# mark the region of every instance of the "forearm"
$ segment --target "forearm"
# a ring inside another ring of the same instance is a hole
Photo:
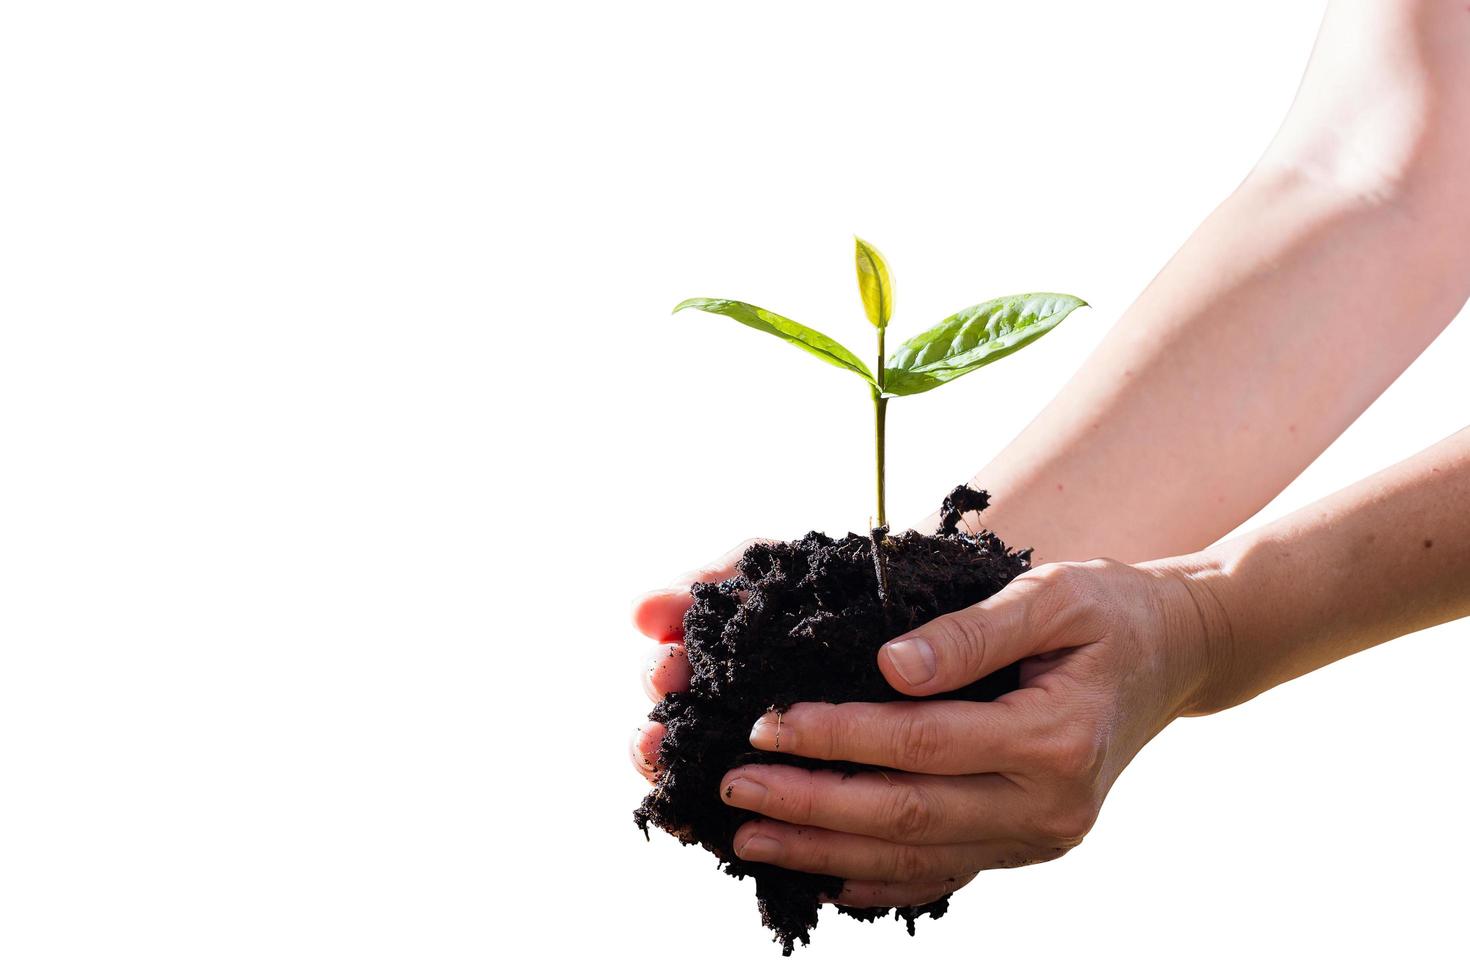
[[[1255,532],[1222,543],[1198,555],[1156,563],[1179,574],[1192,595],[1206,640],[1208,669],[1193,714],[1221,710],[1338,659],[1408,633],[1470,614],[1470,432],[1469,428],[1410,459]]]
[[[996,500],[984,523],[1009,541],[1032,546],[1041,561],[1107,557],[1134,561],[1193,551],[1216,540],[1271,500],[1396,378],[1452,317],[1464,300],[1463,286],[1442,273],[1446,258],[1426,219],[1400,203],[1357,202],[1290,173],[1254,176],[1210,217],[1119,323],[1103,345],[1031,426],[974,479]]]
[[[1397,49],[1433,28],[1443,36],[1445,25],[1364,23],[1380,16],[1359,3],[1334,25],[1329,17],[1296,108],[1259,167],[1203,224],[1133,305],[1081,370],[1023,433],[973,479],[995,499],[983,522],[1008,541],[1034,547],[1039,561],[1113,557],[1129,562],[1189,552],[1215,541],[1268,502],[1375,400],[1452,318],[1470,291],[1470,212],[1461,175],[1470,157],[1460,135],[1470,117],[1456,92],[1469,81],[1446,53],[1410,58]],[[1341,57],[1370,26],[1385,38],[1376,54]],[[1370,87],[1345,99],[1332,94],[1349,80]]]

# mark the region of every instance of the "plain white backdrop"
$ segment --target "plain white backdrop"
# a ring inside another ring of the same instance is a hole
[[[696,970],[703,976],[878,974],[1016,976],[1464,976],[1470,805],[1464,778],[1468,624],[1452,624],[1361,655],[1219,716],[1175,724],[1121,778],[1087,844],[1056,864],[983,875],[913,941],[897,926],[825,918],[811,946],[785,962],[758,923],[751,886],[717,874],[709,854],[638,834],[629,817],[645,786],[626,762],[626,740],[645,710],[629,601],[746,537],[868,527],[870,403],[854,379],[729,322],[667,310],[689,294],[754,300],[869,350],[852,271],[853,232],[883,248],[895,272],[897,337],[988,296],[1036,289],[1076,292],[1094,306],[1022,356],[890,412],[890,515],[917,520],[1020,430],[1209,210],[1245,175],[1286,111],[1311,46],[1321,2],[1218,3],[14,3],[0,13],[0,967],[4,977],[489,977],[576,967],[608,974]],[[1276,517],[1434,442],[1463,425],[1470,324],[1458,323],[1256,522]]]

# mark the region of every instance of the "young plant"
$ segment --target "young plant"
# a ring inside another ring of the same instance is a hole
[[[674,312],[691,308],[719,314],[792,343],[824,361],[857,374],[870,386],[874,406],[877,513],[877,525],[886,525],[885,458],[886,407],[889,399],[928,391],[1020,350],[1056,327],[1073,311],[1088,304],[1074,296],[1056,293],[1028,293],[998,298],[958,311],[930,329],[909,339],[885,358],[885,332],[893,312],[893,292],[887,264],[876,248],[858,237],[855,248],[859,289],[867,318],[877,332],[877,360],[873,372],[846,347],[822,333],[779,315],[741,301],[709,298],[688,298],[674,307]]]

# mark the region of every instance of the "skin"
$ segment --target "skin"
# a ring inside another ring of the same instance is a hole
[[[953,891],[979,871],[1052,859],[1081,843],[1116,777],[1144,745],[1177,717],[1217,712],[1358,650],[1470,613],[1470,440],[1465,432],[1261,531],[1206,548],[1266,504],[1348,426],[1453,318],[1470,290],[1470,22],[1464,4],[1341,0],[1330,5],[1296,102],[1272,145],[1238,190],[1205,221],[1050,406],[974,479],[995,497],[984,524],[1006,539],[1034,544],[1040,565],[990,600],[897,638],[876,652],[878,667],[905,694],[942,694],[1009,663],[1022,662],[1023,687],[991,704],[944,702],[794,706],[782,715],[780,752],[874,764],[890,771],[845,779],[783,766],[747,766],[725,775],[720,798],[757,814],[734,838],[741,857],[847,878],[840,902],[855,905],[914,905]],[[728,578],[744,544],[714,563],[637,602],[634,623],[660,646],[644,667],[650,697],[688,686],[680,629],[690,582]],[[651,778],[663,729],[649,723],[633,739],[633,763]],[[756,721],[751,744],[775,752],[773,717]]]

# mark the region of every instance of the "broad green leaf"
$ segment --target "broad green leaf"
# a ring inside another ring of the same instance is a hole
[[[873,326],[881,330],[886,328],[893,312],[893,296],[890,276],[885,260],[878,250],[860,238],[855,238],[855,253],[857,273],[861,295],[866,314]]]
[[[1031,293],[995,299],[966,309],[947,318],[933,328],[906,341],[885,362],[885,393],[896,396],[918,393],[932,389],[1027,346],[1061,323],[1071,312],[1088,304],[1075,296],[1051,293]]]
[[[753,328],[781,338],[805,350],[828,363],[845,368],[858,374],[876,388],[876,382],[868,368],[852,352],[836,341],[819,332],[774,313],[739,301],[710,298],[690,298],[678,304],[673,312],[691,308],[726,316]]]

